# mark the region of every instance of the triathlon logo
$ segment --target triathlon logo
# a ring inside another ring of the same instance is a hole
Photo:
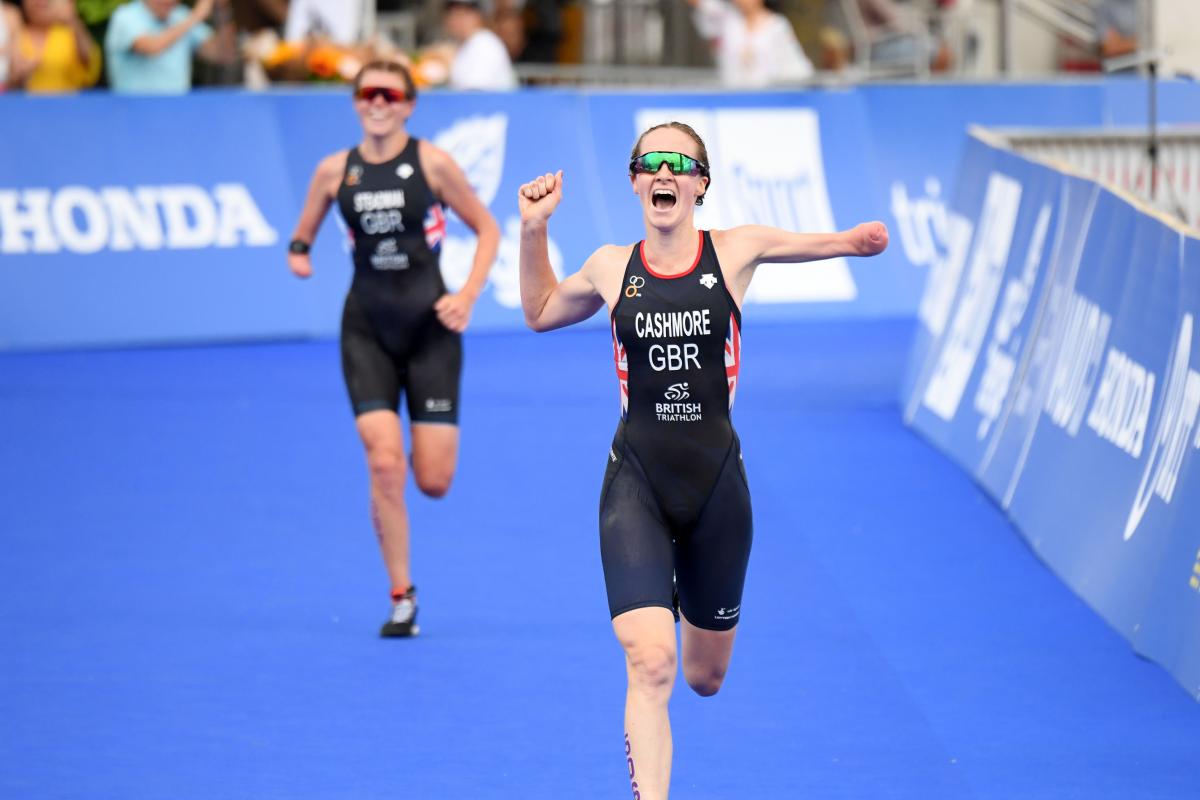
[[[414,169],[411,164],[404,162],[397,167],[396,174],[400,179],[405,180],[412,176],[414,173]]]
[[[927,268],[929,276],[918,309],[918,319],[935,336],[941,335],[949,318],[962,271],[966,263],[975,223],[948,207],[943,200],[941,182],[931,176],[924,181],[924,195],[910,195],[905,184],[899,181],[892,183],[890,209],[896,221],[897,238],[908,261],[914,266]]]
[[[351,187],[359,185],[363,173],[363,169],[361,165],[354,165],[349,168],[345,181],[346,186]]]
[[[427,398],[424,403],[425,411],[435,413],[447,413],[453,411],[453,402],[449,399],[443,399]]]
[[[395,238],[387,238],[379,241],[370,259],[372,267],[377,270],[403,270],[409,267],[408,255],[400,249]]]
[[[1022,184],[1006,175],[994,171],[989,176],[974,247],[962,276],[963,298],[948,321],[944,343],[933,372],[922,393],[920,403],[943,420],[950,420],[956,415],[975,364],[984,343],[999,297],[1011,247],[1022,194]],[[1076,421],[1070,435],[1075,435],[1079,425]],[[1088,370],[1077,373],[1081,378],[1089,374]]]
[[[711,290],[716,285],[717,281],[712,273],[704,273],[699,281],[700,284]]]
[[[673,384],[667,388],[663,396],[667,400],[683,400],[690,397],[689,386],[687,382]]]
[[[645,279],[641,276],[635,275],[630,277],[629,284],[625,290],[625,296],[629,298],[641,297],[640,290],[645,284]]]

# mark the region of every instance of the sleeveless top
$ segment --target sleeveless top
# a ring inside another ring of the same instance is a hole
[[[622,420],[626,443],[633,449],[660,499],[668,495],[685,504],[692,498],[702,504],[709,495],[735,439],[730,414],[734,401],[741,359],[741,314],[725,282],[709,232],[701,231],[692,268],[680,275],[657,275],[644,260],[644,241],[635,247],[624,272],[621,294],[610,316],[614,354],[620,389]]]
[[[385,163],[373,164],[364,161],[357,147],[349,150],[344,175],[337,193],[337,203],[349,230],[353,245],[354,275],[350,292],[372,306],[399,300],[406,305],[431,305],[446,291],[439,267],[439,255],[446,228],[443,206],[431,189],[420,165],[417,138],[411,137],[400,154]]]

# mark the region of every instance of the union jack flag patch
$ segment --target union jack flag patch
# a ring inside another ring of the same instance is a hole
[[[440,249],[440,245],[446,235],[446,219],[441,203],[435,203],[431,205],[424,221],[424,230],[427,246],[436,253]]]
[[[724,356],[728,387],[729,403],[730,411],[734,404],[735,397],[741,360],[741,342],[740,329],[735,317],[731,312],[729,321],[728,332],[725,343]]]
[[[626,419],[628,414],[629,389],[628,384],[629,375],[628,368],[628,358],[626,348],[622,343],[617,332],[616,319],[611,322],[614,362],[619,384],[622,419]]]

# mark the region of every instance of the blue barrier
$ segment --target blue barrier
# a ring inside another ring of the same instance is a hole
[[[973,467],[981,484],[1004,506],[1009,502],[1022,464],[1046,403],[1054,375],[1052,356],[1059,340],[1059,332],[1068,317],[1071,284],[1078,269],[1081,253],[1080,232],[1087,228],[1099,189],[1093,182],[1060,175],[1055,214],[1058,221],[1047,235],[1053,239],[1045,245],[1047,254],[1040,285],[1031,296],[1019,332],[1012,338],[1021,337],[1020,355],[1014,366],[1014,380],[1002,402],[1002,414],[982,461]]]
[[[971,222],[973,233],[964,269],[928,289],[927,298],[951,297],[940,329],[926,324],[916,343],[904,397],[907,421],[971,473],[1005,510],[1044,561],[1142,653],[1166,666],[1189,691],[1200,698],[1200,460],[1196,421],[1200,410],[1200,333],[1194,325],[1200,305],[1200,241],[1103,187],[1013,155],[979,133],[969,142],[951,212]]]
[[[1133,642],[1138,651],[1165,664],[1189,686],[1195,686],[1195,676],[1200,676],[1200,635],[1196,635],[1200,604],[1200,496],[1200,434],[1197,418],[1200,407],[1200,375],[1194,367],[1200,355],[1200,239],[1188,238],[1179,243],[1181,251],[1176,333],[1168,359],[1163,363],[1164,399],[1146,443],[1147,452],[1124,533],[1131,538],[1160,538],[1162,555],[1150,584],[1150,593],[1141,625],[1134,630]]]
[[[893,231],[893,247],[877,259],[762,268],[750,292],[756,320],[834,316],[909,316],[916,312],[927,272],[953,265],[966,232],[961,220],[947,213],[942,187],[951,187],[967,124],[1084,126],[1139,123],[1146,91],[1139,82],[1114,80],[1042,85],[889,86],[750,94],[660,94],[527,91],[509,94],[427,93],[420,98],[411,129],[453,152],[500,223],[505,238],[490,283],[474,314],[474,329],[518,328],[516,188],[536,173],[563,168],[567,197],[551,225],[552,251],[557,268],[574,271],[599,244],[640,239],[642,224],[625,175],[629,147],[640,128],[672,117],[690,121],[707,139],[714,169],[713,191],[696,219],[707,228],[762,221],[802,230],[842,228],[867,219],[883,219]],[[302,284],[285,272],[283,250],[318,159],[359,139],[359,128],[343,90],[246,94],[214,90],[177,98],[88,95],[74,98],[0,97],[0,349],[335,335],[349,270],[343,238],[332,214],[314,247],[315,277]],[[450,219],[442,266],[451,287],[464,279],[474,241],[460,221]],[[1185,119],[1200,103],[1200,87],[1188,82],[1164,82],[1159,112],[1164,123]]]

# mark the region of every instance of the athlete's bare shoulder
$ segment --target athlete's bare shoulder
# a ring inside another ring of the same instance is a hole
[[[334,172],[339,175],[344,172],[349,154],[349,149],[345,149],[334,152],[322,159],[317,168],[318,172],[327,173]]]
[[[314,182],[318,183],[331,195],[335,195],[345,173],[349,150],[340,150],[325,157],[319,162],[315,171]]]
[[[746,225],[727,229],[710,229],[710,235],[714,249],[723,268],[732,272],[737,272],[746,266],[750,255],[757,243],[755,237],[758,226],[750,226]]]
[[[632,252],[634,245],[606,244],[597,248],[589,258],[587,262],[593,262],[598,266],[619,264],[622,268]]]
[[[588,259],[581,270],[610,308],[614,307],[619,295],[621,283],[623,279],[625,267],[636,245],[620,245],[610,244],[599,247]]]
[[[597,278],[615,273],[617,281],[623,274],[624,268],[633,251],[633,245],[624,245],[608,244],[600,247],[586,260],[582,271],[588,274],[588,278]]]
[[[436,196],[441,197],[449,186],[461,186],[466,184],[465,175],[451,154],[426,139],[419,139],[418,144],[418,160],[432,191]]]
[[[453,160],[449,153],[436,145],[428,139],[423,138],[418,140],[418,157],[423,161],[427,161],[431,164],[435,163],[442,164],[446,159]]]
[[[755,226],[740,226],[728,229],[715,229],[710,231],[712,245],[725,280],[736,303],[740,307],[754,273],[755,255],[759,246],[754,230]]]

